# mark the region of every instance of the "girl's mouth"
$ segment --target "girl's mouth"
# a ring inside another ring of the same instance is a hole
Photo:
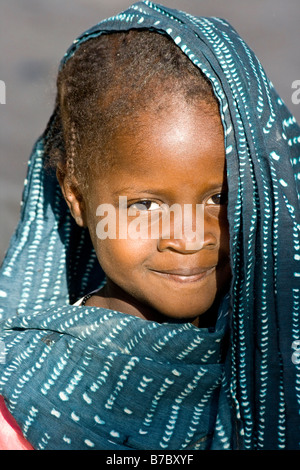
[[[157,274],[162,277],[177,283],[191,283],[203,280],[215,271],[216,266],[205,269],[195,268],[197,269],[191,269],[165,270],[167,271],[151,270],[151,271]]]

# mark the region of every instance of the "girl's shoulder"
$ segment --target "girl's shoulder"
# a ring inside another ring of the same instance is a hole
[[[15,420],[8,410],[5,404],[3,397],[0,396],[0,450],[33,450],[33,448],[29,442],[24,437],[20,428]]]
[[[96,292],[99,291],[97,290],[99,289],[95,290],[87,294],[83,297],[76,301],[73,305],[76,306],[84,306],[86,301]]]

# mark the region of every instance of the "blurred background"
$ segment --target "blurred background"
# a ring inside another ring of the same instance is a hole
[[[34,142],[44,130],[53,108],[55,96],[55,83],[58,65],[60,60],[71,43],[79,34],[101,20],[126,9],[135,0],[0,0],[0,80],[4,81],[6,86],[6,104],[0,104],[0,265],[8,247],[10,237],[14,231],[18,221],[24,179],[26,175],[28,159]],[[256,53],[277,90],[298,121],[300,123],[300,104],[292,103],[292,94],[296,92],[292,87],[292,83],[300,79],[300,0],[160,0],[156,1],[172,8],[177,8],[198,16],[219,16],[228,20]]]

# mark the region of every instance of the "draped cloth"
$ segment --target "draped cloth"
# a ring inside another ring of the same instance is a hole
[[[233,28],[224,19],[197,17],[146,1],[133,4],[128,10],[98,24],[80,36],[71,46],[62,60],[61,67],[85,41],[104,33],[143,28],[154,30],[171,38],[211,82],[219,103],[224,132],[229,193],[228,210],[232,280],[229,294],[222,303],[215,329],[197,329],[191,325],[157,324],[116,312],[91,307],[71,306],[79,297],[99,287],[104,278],[86,231],[76,226],[69,213],[54,175],[44,170],[44,151],[47,129],[36,144],[30,157],[20,220],[0,272],[0,337],[3,353],[0,368],[0,392],[27,439],[38,449],[300,449],[300,366],[294,352],[300,338],[299,321],[300,256],[299,227],[300,131],[298,124],[276,92],[255,55]],[[229,326],[229,346],[226,339]]]

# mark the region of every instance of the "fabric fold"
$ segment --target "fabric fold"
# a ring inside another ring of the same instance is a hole
[[[223,381],[225,342],[228,331],[228,310],[225,302],[215,329],[199,329],[190,324],[160,324],[117,312],[93,307],[62,307],[50,310],[45,314],[15,317],[6,321],[2,326],[2,337],[7,347],[6,366],[0,378],[0,394],[7,398],[8,409],[22,425],[23,433],[35,449],[82,449],[95,448],[105,450],[144,449],[207,449],[213,444],[218,448],[230,447],[231,436],[230,419],[224,424],[219,416],[219,431],[214,439],[214,424],[218,416],[220,387],[222,391],[223,407],[228,408]]]

